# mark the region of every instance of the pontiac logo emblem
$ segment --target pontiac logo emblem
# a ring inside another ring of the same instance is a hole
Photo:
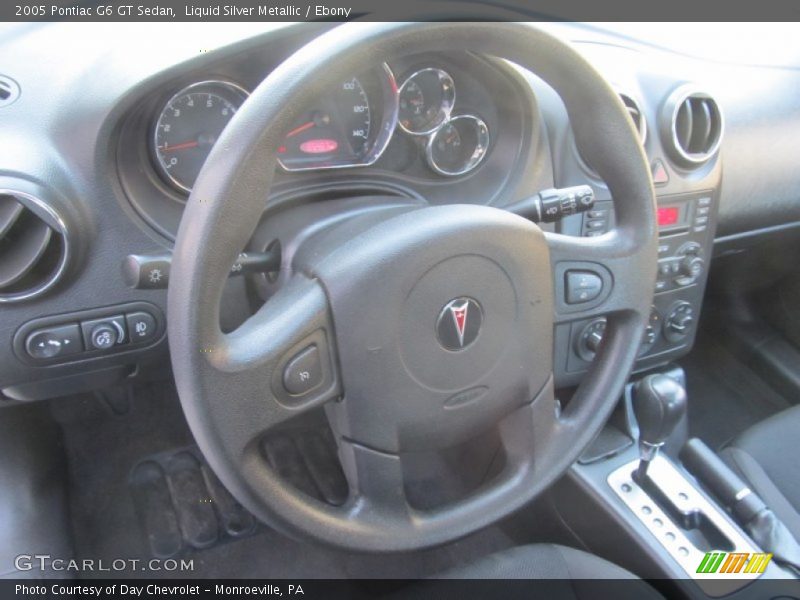
[[[469,305],[469,301],[465,301],[464,303],[458,306],[452,304],[449,306],[458,334],[460,347],[464,347],[464,336]]]
[[[482,310],[479,304],[473,299],[466,297],[459,297],[446,304],[441,311],[437,321],[437,337],[444,348],[453,351],[459,351],[471,345],[478,336],[482,322]]]

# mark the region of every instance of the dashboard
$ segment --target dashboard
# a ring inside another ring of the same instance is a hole
[[[36,400],[139,378],[162,377],[166,370],[166,290],[170,252],[191,188],[222,130],[251,92],[292,52],[331,26],[322,24],[200,28],[191,26],[160,48],[149,48],[138,26],[107,27],[106,38],[81,31],[81,24],[61,24],[7,33],[2,44],[5,56],[13,57],[0,75],[13,81],[22,92],[13,102],[0,106],[0,298],[4,315],[0,325],[0,389],[7,400]],[[233,328],[274,292],[291,269],[294,240],[302,228],[290,212],[319,223],[371,205],[468,203],[507,207],[544,189],[590,185],[597,201],[594,209],[542,227],[574,236],[593,237],[614,227],[614,209],[607,187],[577,149],[563,105],[553,91],[533,74],[491,57],[455,52],[421,53],[409,52],[350,75],[310,98],[281,144],[274,186],[264,194],[265,215],[245,253],[279,252],[279,271],[230,278],[222,327]],[[639,370],[676,359],[692,348],[710,264],[716,252],[733,251],[747,239],[800,224],[800,177],[793,162],[800,153],[800,72],[792,65],[730,61],[657,45],[626,32],[574,24],[549,24],[553,34],[568,38],[613,85],[630,115],[650,163],[659,205],[659,265],[650,324],[640,349]],[[556,382],[561,388],[579,383],[603,335],[604,319],[582,317],[591,300],[570,307],[574,318],[556,328]],[[61,39],[75,46],[53,78],[43,76],[42,48]],[[132,260],[149,265],[144,281],[131,281],[120,268]],[[587,261],[586,272],[602,272],[602,265]]]

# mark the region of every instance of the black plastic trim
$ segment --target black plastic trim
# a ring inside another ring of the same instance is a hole
[[[166,331],[166,321],[162,312],[156,305],[146,302],[132,302],[38,318],[27,322],[20,327],[16,332],[13,339],[13,346],[16,356],[24,363],[38,367],[85,361],[103,357],[124,355],[156,345],[164,338]],[[54,357],[50,359],[33,359],[27,352],[25,348],[25,342],[30,333],[39,329],[106,318],[140,311],[144,311],[152,315],[155,319],[157,328],[155,336],[144,342],[126,342],[107,350],[89,350],[63,357]]]

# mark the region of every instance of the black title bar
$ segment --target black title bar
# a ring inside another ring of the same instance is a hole
[[[755,2],[676,0],[643,2],[639,0],[412,0],[228,0],[221,2],[210,0],[91,0],[83,1],[45,0],[12,0],[0,3],[0,21],[67,21],[116,22],[283,21],[337,21],[360,20],[376,21],[479,20],[518,21],[562,20],[567,21],[793,21],[800,19],[800,3],[783,0],[762,0]]]

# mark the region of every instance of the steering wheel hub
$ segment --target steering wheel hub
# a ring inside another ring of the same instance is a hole
[[[343,224],[347,242],[334,232],[324,232],[319,243],[311,243],[301,268],[315,277],[326,291],[336,332],[338,357],[345,395],[331,410],[338,413],[336,422],[342,436],[374,449],[392,453],[450,445],[468,438],[534,398],[547,381],[552,370],[552,282],[548,249],[540,228],[525,219],[497,209],[480,206],[454,205],[412,209],[400,214],[390,211],[385,219],[377,221],[371,214],[362,232],[354,233],[358,223]]]

